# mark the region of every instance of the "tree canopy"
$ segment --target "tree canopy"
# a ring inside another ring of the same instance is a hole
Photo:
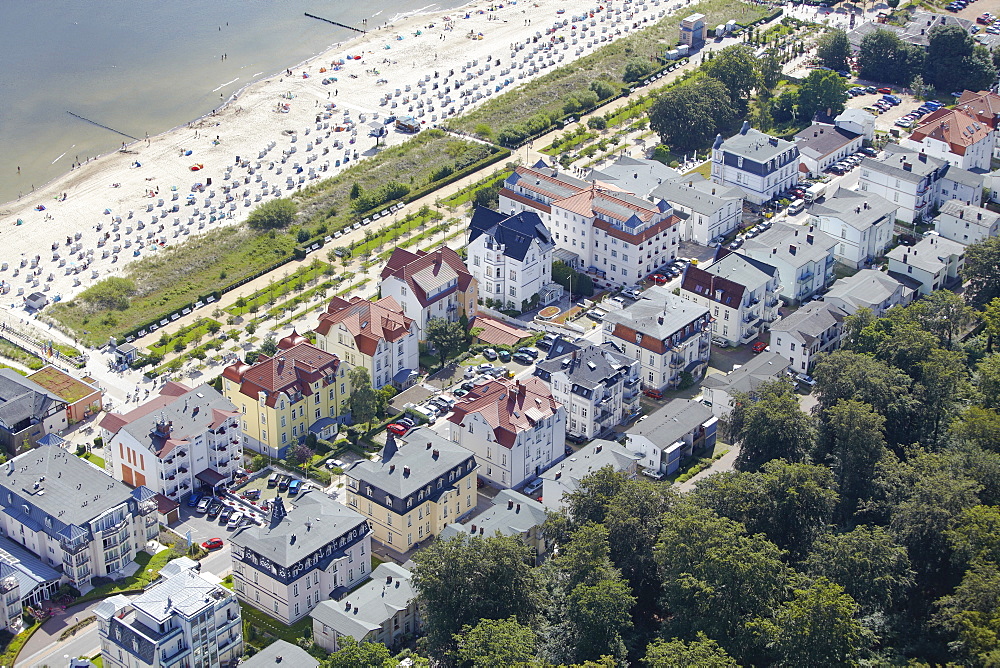
[[[851,55],[851,48],[849,40],[845,31],[840,29],[834,29],[824,33],[816,42],[816,55],[822,65],[836,71],[848,71],[848,60]]]
[[[424,335],[428,344],[434,347],[442,368],[448,358],[458,353],[467,342],[467,333],[459,321],[452,321],[445,318],[435,317],[427,320],[425,327]]]
[[[265,202],[252,211],[247,218],[247,223],[251,228],[259,230],[267,230],[284,228],[292,223],[297,212],[297,206],[294,201],[286,198],[279,198]]]
[[[676,152],[681,152],[698,149],[708,145],[717,134],[727,135],[733,129],[738,119],[738,113],[732,101],[729,89],[718,79],[702,76],[670,88],[655,101],[649,111],[650,128],[658,134],[662,142]]]

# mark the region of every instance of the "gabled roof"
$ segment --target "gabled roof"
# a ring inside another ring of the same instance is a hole
[[[558,338],[553,343],[546,359],[536,364],[534,375],[549,383],[553,374],[561,373],[566,375],[573,393],[590,398],[599,387],[612,385],[623,379],[636,360],[623,354],[614,343],[609,342],[598,345],[587,344],[579,345]]]
[[[702,402],[685,399],[672,399],[663,407],[650,414],[643,420],[636,423],[627,430],[627,434],[644,437],[657,444],[661,447],[667,447],[711,420],[715,419],[712,410]]]
[[[1000,95],[990,91],[980,91],[976,92],[965,90],[954,107],[976,118],[995,130],[1000,122]]]
[[[893,203],[874,193],[853,191],[840,187],[831,194],[826,197],[822,203],[813,204],[809,212],[812,217],[829,217],[834,218],[851,227],[860,231],[866,231],[876,223],[883,220],[898,209],[898,205]],[[895,215],[891,216],[890,222],[895,222]]]
[[[395,248],[381,274],[381,281],[393,277],[406,282],[420,303],[424,307],[454,292],[466,292],[473,279],[460,256],[450,248],[444,246],[430,252],[419,250],[414,253],[402,248]],[[437,292],[452,281],[456,281],[456,286]]]
[[[1000,213],[995,212],[978,206],[971,205],[956,199],[952,199],[940,205],[939,210],[939,215],[948,215],[964,221],[976,226],[991,227],[1000,220]]]
[[[654,286],[643,292],[642,299],[623,309],[611,309],[604,318],[605,322],[615,325],[613,332],[614,336],[627,340],[631,343],[636,341],[636,333],[642,334],[642,340],[637,344],[644,348],[660,354],[666,351],[663,341],[683,330],[689,325],[708,315],[709,309],[673,294],[661,286]]]
[[[650,195],[658,185],[680,177],[678,172],[656,160],[638,158],[622,155],[617,158],[615,162],[598,170],[591,170],[586,179],[590,181],[599,181],[611,184],[624,190],[644,196]]]
[[[413,319],[404,315],[398,302],[392,297],[386,297],[373,302],[354,296],[347,300],[339,296],[332,299],[325,312],[321,314],[315,331],[320,334],[327,335],[338,326],[343,325],[354,339],[358,350],[363,354],[369,356],[374,355],[381,340],[393,343],[409,335]]]
[[[843,320],[848,314],[845,310],[835,305],[823,302],[810,302],[793,313],[771,325],[772,336],[776,333],[786,333],[793,336],[809,345],[819,338],[826,331]]]
[[[600,439],[596,439],[542,473],[540,477],[546,481],[558,481],[570,491],[576,488],[580,481],[588,475],[606,466],[610,466],[616,471],[621,471],[633,466],[640,458],[639,454],[631,452],[617,442]],[[550,504],[559,501],[556,499],[544,499]]]
[[[556,402],[549,389],[541,380],[533,377],[524,381],[499,379],[476,387],[453,406],[453,410],[447,419],[454,424],[463,425],[468,415],[480,415],[494,431],[494,439],[504,447],[513,448],[519,433],[532,429],[541,420],[555,415],[560,405]]]
[[[725,152],[740,156],[758,163],[764,163],[795,147],[794,143],[772,136],[750,127],[746,122],[740,132],[722,141],[719,148]]]
[[[730,308],[738,309],[742,303],[746,290],[745,286],[723,277],[717,276],[707,270],[694,266],[688,266],[682,280],[681,289],[692,294],[709,299]]]
[[[900,282],[886,273],[873,269],[864,269],[851,276],[837,280],[827,294],[826,299],[837,304],[838,300],[851,307],[844,309],[852,313],[861,308],[870,308],[881,304],[894,295],[901,286]]]
[[[942,107],[929,115],[920,122],[909,137],[910,140],[919,142],[928,137],[948,144],[950,152],[959,155],[964,155],[969,147],[990,138],[990,127],[972,116],[959,109],[950,109]]]
[[[739,187],[717,184],[706,179],[701,174],[690,174],[675,180],[663,183],[652,191],[652,196],[665,200],[671,204],[708,216],[714,215],[718,211],[727,206],[734,200],[742,201],[746,194]]]
[[[912,247],[898,246],[885,254],[888,259],[910,265],[931,273],[936,273],[946,266],[952,256],[963,256],[967,248],[959,242],[939,236],[935,234],[925,237]]]
[[[412,583],[412,574],[403,567],[391,562],[380,563],[372,572],[370,580],[355,589],[338,601],[324,600],[309,613],[312,618],[335,630],[338,635],[349,635],[359,642],[370,632],[378,630],[391,621],[397,613],[409,607],[416,597],[416,591]]]
[[[21,429],[31,420],[40,420],[52,410],[54,404],[65,403],[62,399],[33,381],[20,375],[12,369],[4,368],[0,370],[0,425],[13,431]]]
[[[289,394],[300,393],[305,396],[313,395],[312,383],[331,375],[335,375],[339,368],[340,360],[336,355],[326,352],[307,342],[278,352],[274,357],[260,356],[255,364],[250,366],[237,362],[225,368],[222,374],[224,378],[239,383],[241,393],[256,400],[261,390],[267,393],[266,405],[273,407],[277,401],[278,392]]]
[[[547,518],[547,510],[543,504],[511,489],[505,489],[500,491],[492,501],[492,506],[480,514],[462,524],[456,523],[449,524],[441,531],[440,539],[447,540],[461,534],[472,536],[489,537],[499,533],[504,536],[522,535],[534,528],[542,525]]]
[[[788,365],[788,360],[778,353],[769,351],[756,355],[740,367],[726,374],[709,374],[702,382],[702,387],[712,389],[719,389],[731,394],[738,392],[750,392],[764,383],[781,377]]]
[[[807,227],[785,223],[775,223],[772,228],[745,242],[743,253],[770,264],[779,259],[792,266],[797,267],[807,263],[824,261],[837,243],[834,238],[811,226]]]
[[[701,273],[701,267],[688,266],[682,284],[682,288],[735,308],[739,306],[739,300],[730,304],[726,302],[726,297],[737,297],[742,298],[745,291],[752,292],[764,286],[778,275],[778,269],[764,262],[736,253],[720,253],[719,258],[712,264],[704,268],[703,272],[713,277],[707,281]],[[702,286],[702,291],[690,290],[689,285],[693,287]],[[720,296],[715,295],[717,290],[724,291]],[[688,275],[692,277],[689,282]]]
[[[302,648],[286,641],[278,639],[249,658],[242,659],[239,665],[243,668],[319,668],[319,661]]]
[[[794,138],[801,154],[814,159],[821,159],[844,148],[856,140],[861,135],[838,127],[815,123],[796,134]]]
[[[492,244],[502,246],[504,256],[523,262],[533,243],[537,243],[541,250],[549,250],[555,246],[550,232],[537,214],[531,211],[525,211],[509,216],[502,214],[481,206],[476,206],[470,222],[469,235],[469,243],[483,235],[490,237]]]
[[[476,315],[469,323],[469,329],[478,328],[482,330],[476,337],[482,341],[490,344],[514,346],[522,340],[531,336],[531,332],[514,326],[500,320],[488,316]]]

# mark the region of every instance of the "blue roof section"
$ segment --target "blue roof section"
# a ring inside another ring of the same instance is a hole
[[[57,447],[61,447],[66,441],[58,435],[53,433],[47,434],[37,441],[38,446],[47,446],[49,445]]]
[[[510,216],[482,207],[477,206],[474,210],[470,225],[469,243],[483,234],[490,236],[495,242],[504,246],[504,256],[523,261],[533,241],[537,240],[541,246],[554,246],[551,234],[536,212],[526,211]]]
[[[29,598],[36,586],[47,582],[60,581],[61,573],[24,547],[10,539],[0,540],[0,561],[9,563],[15,571],[14,576],[18,579],[22,599]]]

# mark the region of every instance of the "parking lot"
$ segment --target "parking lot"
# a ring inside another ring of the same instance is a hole
[[[917,109],[923,102],[916,99],[912,96],[892,87],[892,94],[902,100],[898,105],[892,106],[885,111],[881,111],[875,114],[876,118],[875,126],[877,131],[890,132],[894,130],[901,135],[908,134],[908,131],[895,125],[896,121]],[[875,103],[882,99],[883,93],[867,93],[850,98],[846,102],[846,106],[852,108],[871,109]]]

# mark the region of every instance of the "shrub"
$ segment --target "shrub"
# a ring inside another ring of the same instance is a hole
[[[287,227],[294,219],[298,206],[291,200],[286,198],[279,198],[265,203],[255,209],[247,218],[247,223],[251,228],[259,230],[272,230]]]
[[[587,127],[591,129],[599,130],[603,130],[607,128],[607,121],[605,117],[601,116],[595,116],[588,119],[587,123]]]
[[[310,234],[308,230],[304,228],[300,228],[297,233],[296,238],[298,243],[302,243],[307,242],[310,238]]]
[[[654,67],[650,62],[640,58],[632,58],[626,64],[623,73],[623,80],[630,83],[641,79],[653,71]]]
[[[589,88],[597,95],[600,100],[604,100],[613,96],[618,92],[618,87],[607,81],[599,80],[591,83]]]
[[[87,303],[91,308],[103,310],[125,310],[129,308],[130,304],[129,298],[136,293],[136,283],[129,279],[118,277],[110,277],[100,281],[78,295],[79,300]]]

